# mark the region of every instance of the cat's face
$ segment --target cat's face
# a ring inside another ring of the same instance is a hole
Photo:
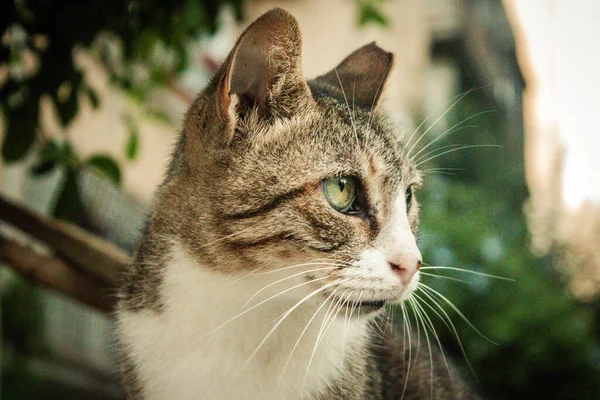
[[[186,125],[185,152],[173,185],[186,229],[182,239],[204,262],[209,261],[212,267],[233,275],[252,273],[269,286],[277,276],[285,289],[297,285],[299,290],[289,292],[299,300],[311,294],[310,300],[328,298],[339,305],[355,308],[359,302],[362,312],[379,309],[386,302],[402,302],[417,286],[421,258],[415,239],[418,222],[418,205],[413,191],[420,183],[420,176],[409,159],[396,131],[383,120],[375,107],[392,62],[392,56],[372,44],[357,50],[330,73],[306,84],[300,71],[299,34],[293,18],[280,10],[274,10],[260,19],[245,32],[212,86],[189,113]],[[207,138],[207,126],[216,122],[221,127]],[[253,46],[262,41],[258,49],[246,49],[250,40]],[[267,61],[259,59],[264,53],[269,56]]]

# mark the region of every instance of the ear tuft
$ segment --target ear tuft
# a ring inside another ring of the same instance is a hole
[[[305,95],[310,93],[303,78],[301,66],[301,33],[297,22],[291,14],[279,8],[275,8],[262,16],[249,26],[236,43],[224,65],[223,73],[219,86],[218,96],[220,100],[219,112],[224,121],[228,118],[231,107],[229,95],[237,95],[241,106],[248,108],[255,106],[264,114],[274,114],[278,116],[286,116],[294,110],[289,105],[298,99],[292,98],[296,95]]]
[[[324,87],[329,91],[341,98],[345,97],[355,105],[370,112],[376,107],[392,67],[394,55],[382,49],[373,42],[358,49],[345,58],[338,66],[326,74],[314,79],[313,82]]]

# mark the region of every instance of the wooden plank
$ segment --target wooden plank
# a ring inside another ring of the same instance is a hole
[[[58,291],[94,308],[110,314],[114,309],[117,298],[115,285],[100,281],[81,272],[74,268],[67,262],[56,257],[40,254],[30,248],[12,240],[0,237],[0,261],[6,263],[26,279],[33,282]]]
[[[120,272],[130,261],[130,257],[124,252],[112,244],[99,238],[79,227],[69,223],[36,214],[26,208],[0,197],[0,219],[14,226],[51,247],[59,256],[86,273],[111,286],[116,284]]]

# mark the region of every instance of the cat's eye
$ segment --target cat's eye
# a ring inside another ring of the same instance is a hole
[[[413,195],[413,189],[412,185],[409,185],[406,190],[405,192],[406,210],[408,211],[410,208],[412,203]]]
[[[323,190],[326,198],[331,206],[338,211],[344,213],[353,213],[358,211],[355,206],[355,202],[357,193],[357,183],[356,178],[348,176],[343,176],[339,177],[332,177],[323,181]]]

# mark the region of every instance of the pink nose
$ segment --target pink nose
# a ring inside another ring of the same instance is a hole
[[[422,262],[419,258],[415,260],[404,260],[398,264],[393,263],[389,263],[391,268],[400,278],[402,283],[405,285],[411,282],[412,279],[416,272],[421,268]]]

